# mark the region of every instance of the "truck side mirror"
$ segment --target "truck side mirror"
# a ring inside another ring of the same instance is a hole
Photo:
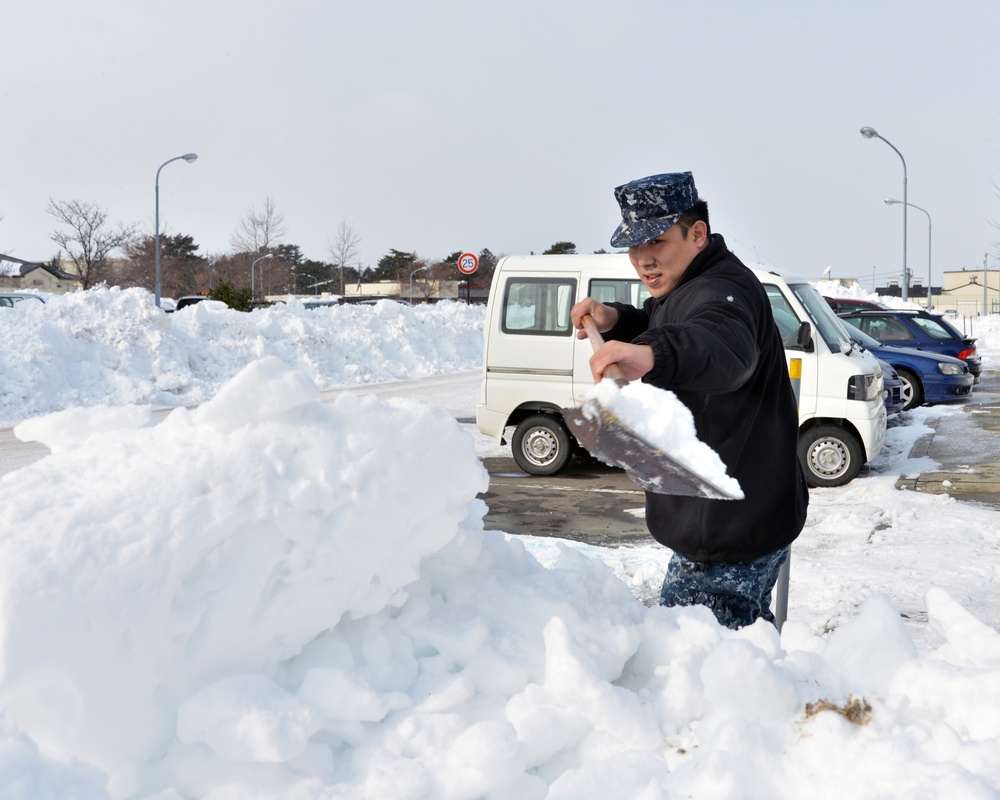
[[[799,347],[806,351],[812,351],[812,346],[811,327],[809,322],[804,321],[800,323],[796,340]]]

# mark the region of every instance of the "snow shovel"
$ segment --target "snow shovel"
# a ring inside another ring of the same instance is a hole
[[[590,453],[603,462],[623,469],[634,482],[647,491],[659,494],[693,496],[715,499],[742,499],[742,493],[722,488],[715,480],[705,477],[641,437],[617,415],[592,397],[579,406],[562,410],[563,417],[578,442]],[[581,321],[595,352],[605,344],[592,318],[586,314]],[[619,365],[611,364],[605,372],[605,377],[612,378],[620,387],[628,384]]]

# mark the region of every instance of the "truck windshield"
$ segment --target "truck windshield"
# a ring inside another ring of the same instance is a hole
[[[832,352],[850,352],[852,348],[852,341],[840,320],[836,316],[828,304],[811,283],[791,284],[791,289],[802,304],[806,309],[820,336]]]

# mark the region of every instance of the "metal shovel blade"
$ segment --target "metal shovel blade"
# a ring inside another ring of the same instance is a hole
[[[713,499],[740,499],[740,496],[729,493],[673,458],[669,454],[645,441],[595,399],[591,398],[579,406],[562,410],[563,417],[578,442],[589,452],[604,463],[624,469],[632,480],[646,491],[668,495],[696,496]]]

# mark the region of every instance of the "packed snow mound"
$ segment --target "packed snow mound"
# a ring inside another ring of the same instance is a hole
[[[925,306],[909,300],[905,301],[900,297],[881,295],[873,291],[869,291],[856,282],[847,285],[837,280],[826,279],[815,282],[818,291],[825,297],[842,299],[859,300],[876,303],[890,309],[900,309],[923,310]]]
[[[206,737],[235,761],[287,760],[298,745],[288,741],[234,744],[227,739],[226,720],[205,721],[233,690],[262,698],[260,686],[310,646],[323,651],[320,639],[344,618],[357,621],[403,603],[424,559],[467,530],[479,531],[485,508],[475,497],[488,486],[471,440],[444,411],[414,403],[379,404],[374,398],[345,395],[329,406],[317,402],[318,389],[306,376],[271,356],[251,364],[210,401],[193,411],[177,408],[161,425],[151,425],[150,409],[102,409],[89,437],[82,436],[76,409],[24,422],[15,434],[53,445],[53,456],[4,478],[3,503],[0,545],[0,703],[8,718],[52,754],[75,756],[119,777],[151,759],[176,736],[200,742]],[[105,464],[130,463],[126,480],[107,480]],[[285,735],[303,744],[315,730],[305,723]],[[49,492],[31,491],[36,485],[58,486],[58,503]]]
[[[23,303],[0,314],[0,352],[5,367],[0,372],[0,425],[75,406],[146,404],[168,407],[193,405],[210,399],[223,384],[254,360],[273,354],[304,372],[321,388],[416,378],[478,368],[481,364],[484,307],[451,302],[413,306],[384,300],[372,306],[348,305],[307,309],[297,300],[244,314],[217,304],[199,303],[169,315],[156,308],[146,290],[98,287],[84,292],[50,296],[47,303]]]
[[[1000,733],[1000,637],[939,589],[927,594],[927,614],[947,644],[922,661],[898,614],[878,595],[830,635],[815,635],[804,622],[788,622],[781,636],[765,621],[737,632],[722,628],[706,608],[646,608],[604,561],[555,542],[544,566],[518,539],[482,530],[487,479],[471,439],[445,411],[421,404],[345,394],[324,406],[310,377],[271,356],[250,364],[198,410],[177,409],[158,425],[147,406],[74,410],[25,421],[15,433],[52,446],[52,455],[0,478],[0,792],[6,798],[68,797],[161,800],[392,798],[604,800],[609,797],[745,797],[748,785],[771,797],[881,797],[889,784],[895,795],[988,796],[1000,788],[996,743]]]

